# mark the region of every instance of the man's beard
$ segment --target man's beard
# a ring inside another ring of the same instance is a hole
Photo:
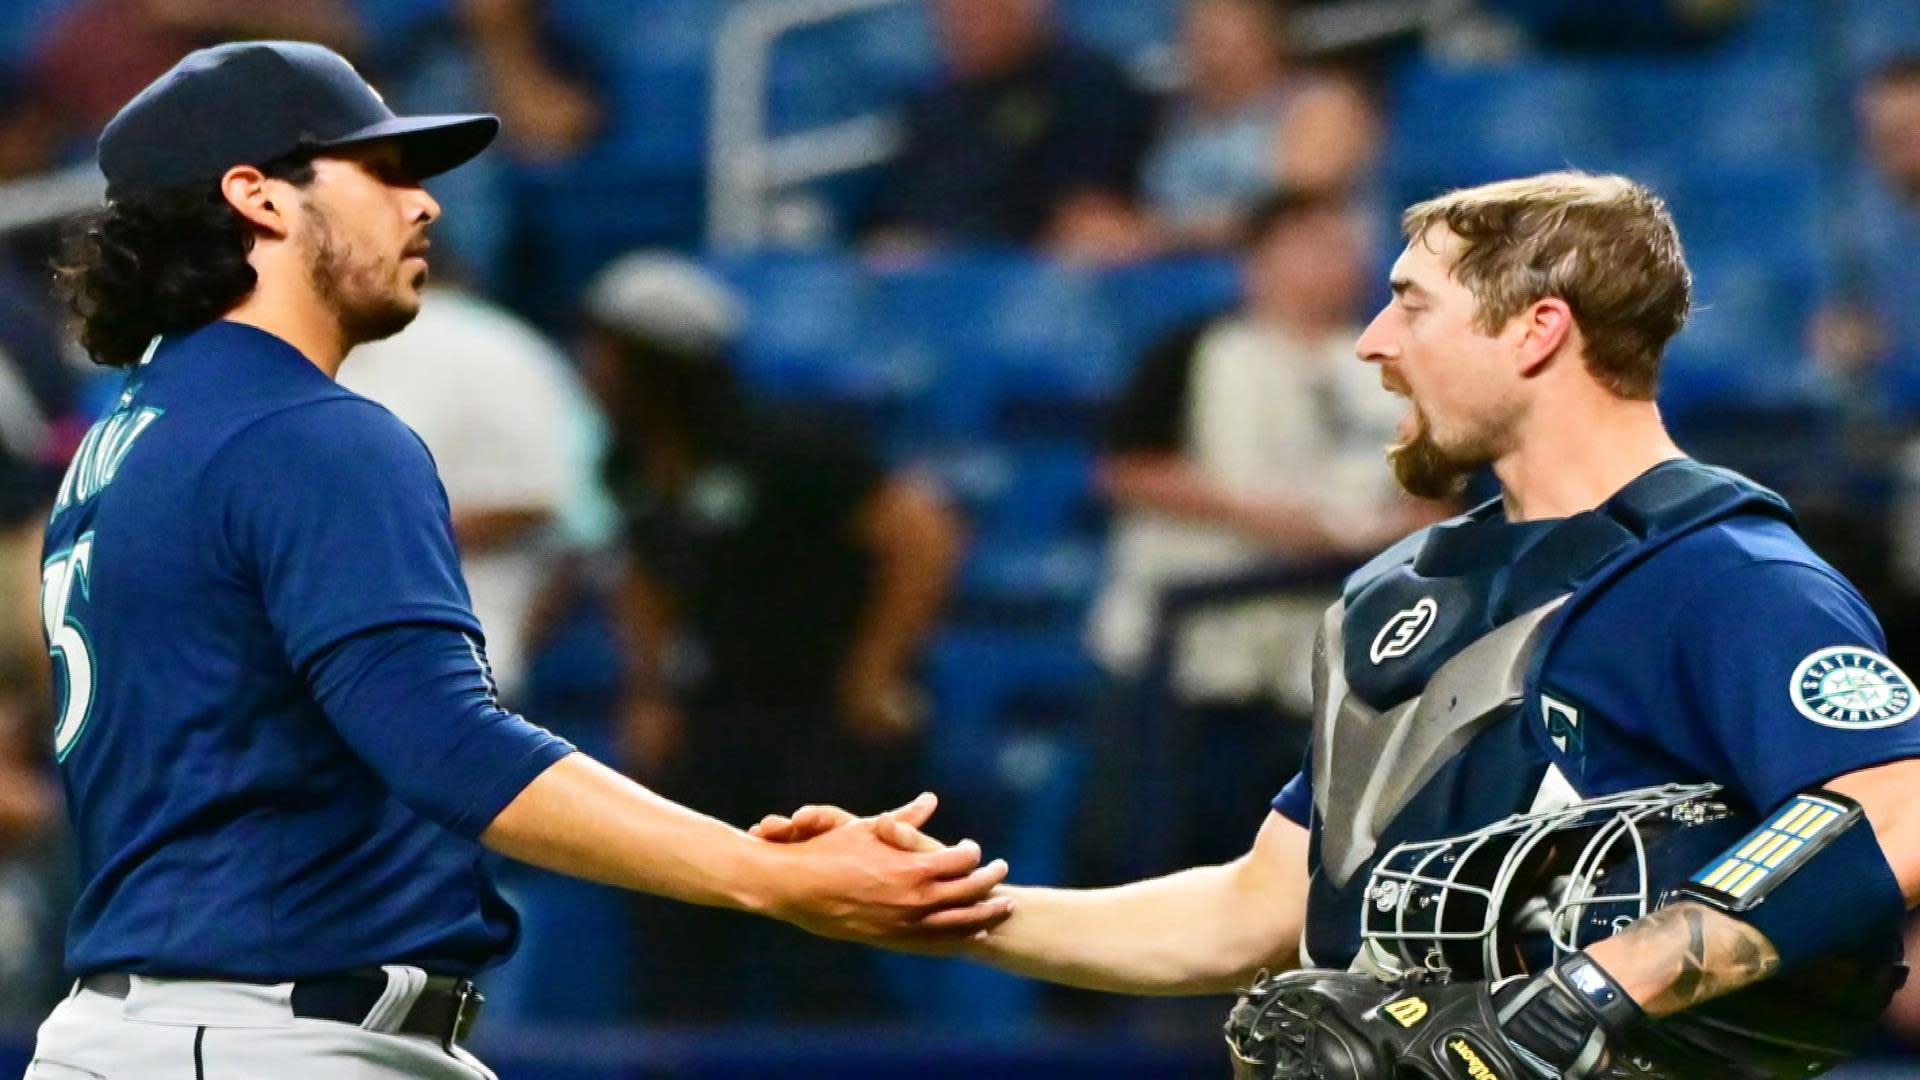
[[[1405,491],[1416,497],[1431,499],[1451,499],[1460,496],[1474,472],[1491,463],[1495,456],[1485,447],[1477,444],[1455,449],[1443,448],[1434,437],[1425,413],[1415,406],[1414,411],[1416,429],[1413,436],[1401,440],[1390,447],[1388,453],[1396,480]]]
[[[342,241],[330,216],[312,201],[306,205],[312,224],[308,273],[320,300],[332,310],[349,346],[390,337],[410,324],[417,315],[419,306],[390,284],[391,277],[377,261],[362,257],[350,243]]]

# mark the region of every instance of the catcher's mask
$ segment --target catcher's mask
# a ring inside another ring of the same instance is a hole
[[[1498,980],[1541,970],[1659,907],[1665,892],[1741,833],[1743,823],[1717,796],[1718,784],[1655,786],[1510,818],[1460,836],[1398,845],[1379,860],[1370,878],[1362,914],[1363,963],[1387,978],[1423,970],[1461,979]]]

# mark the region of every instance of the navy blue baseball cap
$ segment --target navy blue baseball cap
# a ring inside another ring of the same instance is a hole
[[[225,44],[193,51],[133,98],[104,128],[97,147],[109,200],[217,179],[236,164],[260,165],[297,153],[317,152],[377,140],[391,140],[400,147],[406,169],[418,179],[450,170],[481,152],[499,132],[498,118],[484,114],[398,117],[346,59],[322,46],[302,42],[254,41]]]

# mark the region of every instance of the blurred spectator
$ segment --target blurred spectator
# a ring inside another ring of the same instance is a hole
[[[1911,422],[1914,391],[1920,388],[1920,308],[1911,299],[1920,288],[1920,268],[1911,255],[1920,243],[1920,54],[1908,54],[1883,62],[1862,84],[1855,98],[1862,165],[1834,231],[1823,301],[1809,328],[1808,345],[1838,418],[1831,435],[1854,480],[1865,482],[1871,500],[1891,488],[1891,514],[1860,513],[1858,498],[1822,499],[1816,494],[1795,500],[1804,526],[1824,554],[1858,583],[1886,626],[1891,655],[1910,663],[1920,646],[1920,546],[1920,446],[1902,426]],[[1852,493],[1852,489],[1831,482],[1826,491]]]
[[[1658,53],[1697,50],[1723,40],[1751,18],[1758,0],[1614,0],[1600,5],[1588,0],[1480,0],[1482,6],[1513,22],[1531,44],[1541,48],[1580,53]]]
[[[1243,249],[1244,299],[1239,309],[1169,339],[1149,352],[1111,415],[1098,468],[1098,485],[1115,510],[1106,584],[1093,612],[1089,637],[1097,658],[1122,688],[1137,681],[1152,641],[1157,598],[1168,585],[1218,579],[1285,561],[1310,567],[1370,554],[1433,516],[1398,492],[1384,456],[1404,404],[1382,389],[1376,372],[1353,356],[1369,263],[1360,216],[1337,195],[1287,192],[1268,197],[1251,216]],[[1308,664],[1327,594],[1253,601],[1192,620],[1178,643],[1174,690],[1192,761],[1171,767],[1173,775],[1195,778],[1172,830],[1178,839],[1167,868],[1234,859],[1283,778],[1296,771],[1308,736]],[[1138,750],[1112,738],[1100,741],[1115,752],[1094,787],[1093,808],[1105,824],[1082,832],[1094,840],[1131,836],[1128,755]],[[1087,849],[1081,853],[1090,879],[1115,873],[1125,852]]]
[[[1856,101],[1862,156],[1869,168],[1858,184],[1839,242],[1827,302],[1817,316],[1811,333],[1814,355],[1829,375],[1845,386],[1879,380],[1887,366],[1920,374],[1920,308],[1911,299],[1920,288],[1920,266],[1912,256],[1920,240],[1920,54],[1907,54],[1885,62],[1864,82]]]
[[[510,704],[521,699],[527,669],[526,625],[549,562],[557,556],[556,519],[580,489],[589,465],[579,457],[575,428],[584,396],[563,353],[522,320],[469,292],[442,285],[430,288],[418,318],[395,337],[358,348],[340,371],[341,384],[388,407],[419,434],[433,455],[448,497],[463,570],[500,694]]]
[[[1124,259],[1142,243],[1133,209],[1139,163],[1150,133],[1151,105],[1114,62],[1064,40],[1054,24],[1050,0],[932,0],[948,77],[909,103],[906,146],[881,195],[874,243],[880,250],[907,251],[937,244],[1009,243],[1052,247],[1067,254]]]
[[[845,433],[814,428],[793,415],[743,399],[729,362],[743,315],[738,298],[694,264],[674,257],[636,254],[603,270],[588,292],[588,377],[609,415],[612,443],[605,479],[625,518],[631,563],[623,591],[631,683],[625,733],[630,766],[671,795],[740,826],[781,807],[822,800],[869,809],[897,805],[922,789],[920,696],[914,670],[952,578],[961,542],[955,519],[939,497],[909,476],[889,472]],[[661,991],[644,995],[678,1018],[711,1019],[761,1005],[789,1016],[868,1017],[875,1007],[869,956],[788,933],[763,933],[743,920],[673,905],[648,906],[663,924],[642,937],[655,952]]]
[[[1147,206],[1173,247],[1226,247],[1232,243],[1234,229],[1263,194],[1278,187],[1312,190],[1351,190],[1361,185],[1378,148],[1378,122],[1368,101],[1351,83],[1332,75],[1297,69],[1289,58],[1283,11],[1271,0],[1187,0],[1181,41],[1189,83],[1145,163],[1143,184]]]
[[[37,92],[45,101],[57,103],[67,137],[91,140],[122,105],[190,50],[228,40],[252,38],[298,39],[320,43],[351,57],[359,53],[364,37],[357,15],[347,0],[77,0],[52,23],[33,60]]]
[[[602,128],[605,112],[592,79],[582,74],[587,65],[561,47],[545,0],[432,0],[436,9],[380,28],[371,52],[386,77],[388,98],[402,111],[433,113],[491,110],[502,117],[501,149],[431,181],[428,187],[445,203],[465,209],[435,228],[444,249],[459,260],[463,274],[483,292],[523,303],[525,290],[512,288],[538,279],[543,267],[515,265],[516,233],[523,212],[514,181],[514,165],[545,166],[563,162],[585,149]]]
[[[0,257],[0,1026],[41,1014],[60,994],[62,933],[71,884],[63,872],[61,815],[45,734],[51,731],[49,669],[39,602],[42,534],[47,514],[67,462],[86,426],[79,407],[78,374],[68,352],[49,289],[49,273],[31,270],[31,248],[10,238]],[[47,161],[46,118],[25,96],[0,98],[0,179],[39,171]]]

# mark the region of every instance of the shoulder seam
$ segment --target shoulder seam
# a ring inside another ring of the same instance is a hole
[[[339,393],[279,405],[251,419],[227,434],[209,451],[193,484],[193,501],[196,506],[203,505],[204,491],[209,475],[228,447],[266,422],[299,409],[337,402],[362,403],[380,410],[397,421],[396,416],[372,400],[338,387]],[[202,536],[195,536],[195,547],[203,559],[210,558],[207,554],[211,549]],[[207,515],[201,514],[195,516],[203,530],[206,526]],[[218,570],[215,566],[203,565],[203,570]]]

